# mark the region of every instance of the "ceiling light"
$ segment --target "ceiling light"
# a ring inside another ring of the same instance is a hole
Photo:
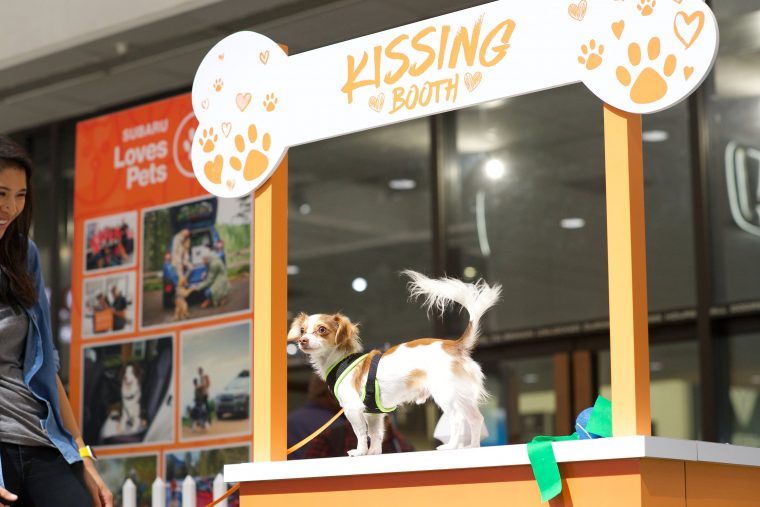
[[[481,109],[486,110],[496,109],[500,108],[504,106],[509,102],[510,98],[501,98],[484,103],[477,106]]]
[[[70,343],[72,335],[72,329],[70,325],[67,324],[59,327],[59,340],[63,343]]]
[[[416,188],[417,184],[416,180],[407,178],[391,179],[388,184],[389,188],[393,190],[412,190]]]
[[[122,56],[126,55],[127,54],[129,50],[129,46],[127,42],[123,41],[117,41],[115,44],[115,51],[117,55]]]
[[[585,219],[578,217],[572,217],[570,218],[565,218],[560,221],[560,226],[564,229],[572,230],[577,229],[582,229],[585,225]]]
[[[662,130],[650,130],[642,132],[642,142],[663,142],[669,139],[669,132]]]
[[[305,203],[299,206],[299,213],[303,215],[307,215],[311,213],[312,208],[311,207],[308,203]]]
[[[484,171],[487,177],[492,180],[497,180],[503,178],[506,173],[506,167],[503,161],[493,158],[486,162],[484,167]]]
[[[288,355],[296,355],[298,351],[298,349],[297,345],[291,343],[287,345],[286,350]]]
[[[473,278],[477,275],[477,269],[471,266],[469,266],[464,268],[463,273],[464,277],[472,279]]]
[[[367,288],[368,285],[367,280],[361,277],[356,277],[352,282],[352,288],[357,292],[364,292]]]
[[[287,268],[287,274],[290,275],[298,275],[300,272],[300,267],[296,265],[288,265]]]
[[[528,373],[524,375],[522,380],[524,384],[536,384],[539,382],[540,378],[539,374],[535,373]]]

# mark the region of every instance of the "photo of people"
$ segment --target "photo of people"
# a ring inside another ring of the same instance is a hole
[[[135,265],[135,238],[137,218],[137,212],[127,213],[89,220],[85,224],[85,249],[86,253],[85,272],[92,272],[97,270],[116,269]]]
[[[173,367],[173,336],[159,337],[86,347],[83,353],[83,400],[82,427],[83,437],[88,444],[101,446],[132,445],[151,442],[165,442],[173,440],[173,400],[174,396]]]
[[[85,279],[82,318],[82,336],[86,338],[119,333],[128,333],[134,331],[134,316],[135,272],[130,272],[89,279]]]
[[[148,455],[118,456],[100,457],[95,463],[97,470],[113,495],[113,507],[123,507],[122,488],[127,478],[131,479],[135,486],[136,492],[136,507],[152,507],[152,484],[157,476],[158,468],[158,454]]]
[[[243,434],[250,433],[251,374],[251,322],[247,321],[239,323],[190,331],[181,335],[180,405],[182,409],[181,439],[186,440]]]
[[[237,199],[221,199],[210,197],[145,211],[143,215],[143,265],[141,322],[143,327],[168,325],[187,320],[201,319],[249,309],[251,304],[250,286],[251,274],[251,196]]]
[[[245,463],[250,461],[250,446],[245,446],[203,449],[179,450],[165,453],[164,457],[165,469],[165,477],[170,493],[170,500],[166,507],[178,507],[182,505],[181,498],[182,483],[188,475],[194,478],[196,482],[196,505],[201,506],[207,505],[213,501],[213,481],[217,474],[222,473],[225,464]],[[231,507],[240,505],[239,500],[239,494],[236,492],[228,498],[228,505]],[[228,488],[233,486],[229,483]]]

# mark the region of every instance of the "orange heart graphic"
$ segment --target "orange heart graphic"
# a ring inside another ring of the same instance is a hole
[[[685,67],[684,68],[684,74],[685,80],[688,80],[693,73],[694,69],[693,67],[689,66]]]
[[[208,180],[212,183],[217,184],[221,184],[221,176],[223,165],[223,159],[221,155],[217,155],[213,161],[209,161],[205,163],[204,168],[204,172]]]
[[[617,39],[620,40],[621,37],[625,26],[625,23],[623,19],[619,21],[612,24],[612,30]]]
[[[704,12],[697,11],[688,16],[684,11],[680,11],[676,15],[674,22],[674,30],[678,39],[684,44],[685,48],[689,48],[696,40],[700,34],[704,26],[705,20]],[[693,24],[696,20],[696,24],[692,25]]]
[[[204,110],[209,108],[209,101],[208,99],[204,99],[201,103],[201,105]]]
[[[379,95],[375,96],[371,96],[369,99],[369,107],[373,110],[379,113],[382,111],[384,103],[385,97],[384,93],[380,93]]]
[[[478,71],[474,75],[468,72],[465,74],[464,78],[465,84],[467,88],[470,92],[474,91],[482,81],[482,73]]]
[[[268,63],[269,55],[269,51],[267,50],[268,51],[261,52],[259,56],[261,62],[265,65]]]
[[[568,7],[568,12],[571,17],[581,22],[585,16],[587,8],[587,4],[586,0],[580,0],[579,4],[570,4]]]
[[[247,108],[250,103],[252,99],[252,94],[248,92],[244,94],[239,92],[236,96],[236,104],[242,113]]]
[[[235,181],[230,179],[231,180],[227,180],[226,185],[227,187],[231,192],[234,188],[236,183]]]
[[[232,126],[230,122],[223,122],[221,128],[222,132],[226,138],[227,137],[228,137],[231,131]]]

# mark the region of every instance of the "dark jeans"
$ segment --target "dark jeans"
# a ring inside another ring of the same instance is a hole
[[[15,507],[92,507],[92,499],[84,484],[83,474],[84,470],[83,463],[79,462],[69,465],[57,449],[53,447],[22,446],[13,444],[0,443],[0,456],[5,489],[18,496],[18,501],[9,504]],[[8,501],[0,500],[0,503],[8,504]]]

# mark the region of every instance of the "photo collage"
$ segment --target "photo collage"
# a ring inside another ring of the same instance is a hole
[[[139,505],[150,506],[152,481],[159,475],[167,482],[167,505],[178,505],[182,481],[188,474],[196,480],[199,506],[211,500],[211,483],[224,464],[250,461],[252,333],[252,198],[224,199],[206,195],[195,198],[118,214],[88,219],[83,222],[85,256],[80,287],[81,401],[81,426],[84,440],[102,456],[97,465],[120,505],[122,483],[129,477],[136,486]]]

